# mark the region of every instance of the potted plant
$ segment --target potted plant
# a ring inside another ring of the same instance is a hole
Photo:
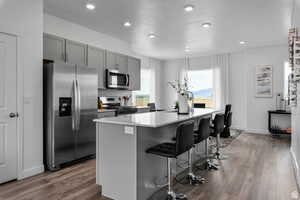
[[[178,95],[178,114],[189,114],[189,113],[191,109],[188,103],[189,100],[193,100],[193,94],[189,91],[188,84],[188,80],[185,76],[184,81],[184,82],[182,85],[179,80],[175,80],[174,82],[168,82],[169,85],[174,89],[175,89]]]

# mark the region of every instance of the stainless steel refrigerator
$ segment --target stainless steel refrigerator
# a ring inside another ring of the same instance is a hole
[[[49,170],[57,170],[64,164],[84,158],[95,155],[96,151],[96,128],[93,119],[97,118],[97,99],[98,77],[96,68],[84,66],[74,65],[52,61],[44,61],[44,159],[45,164]]]

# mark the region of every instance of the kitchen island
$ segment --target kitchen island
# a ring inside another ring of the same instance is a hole
[[[166,159],[151,155],[145,153],[146,149],[160,143],[171,141],[175,134],[176,127],[181,123],[190,120],[194,120],[196,126],[201,118],[210,116],[217,111],[210,109],[195,109],[194,112],[187,115],[178,115],[177,112],[171,111],[156,112],[140,113],[115,117],[96,119],[93,121],[97,123],[97,147],[96,152],[97,162],[96,183],[102,186],[102,195],[117,200],[144,200],[149,198],[153,193],[159,189],[158,183],[163,181],[167,173]],[[173,164],[175,169],[176,164],[174,160]]]

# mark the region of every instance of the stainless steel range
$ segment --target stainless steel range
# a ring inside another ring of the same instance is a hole
[[[109,97],[100,97],[100,100],[102,104],[103,109],[112,109],[116,110],[116,115],[127,114],[132,114],[137,112],[138,111],[136,107],[134,106],[121,106],[121,98],[116,96],[111,96]]]

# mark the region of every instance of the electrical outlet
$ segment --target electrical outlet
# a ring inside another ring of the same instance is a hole
[[[133,135],[134,133],[134,127],[130,126],[125,126],[124,131],[125,134]]]

